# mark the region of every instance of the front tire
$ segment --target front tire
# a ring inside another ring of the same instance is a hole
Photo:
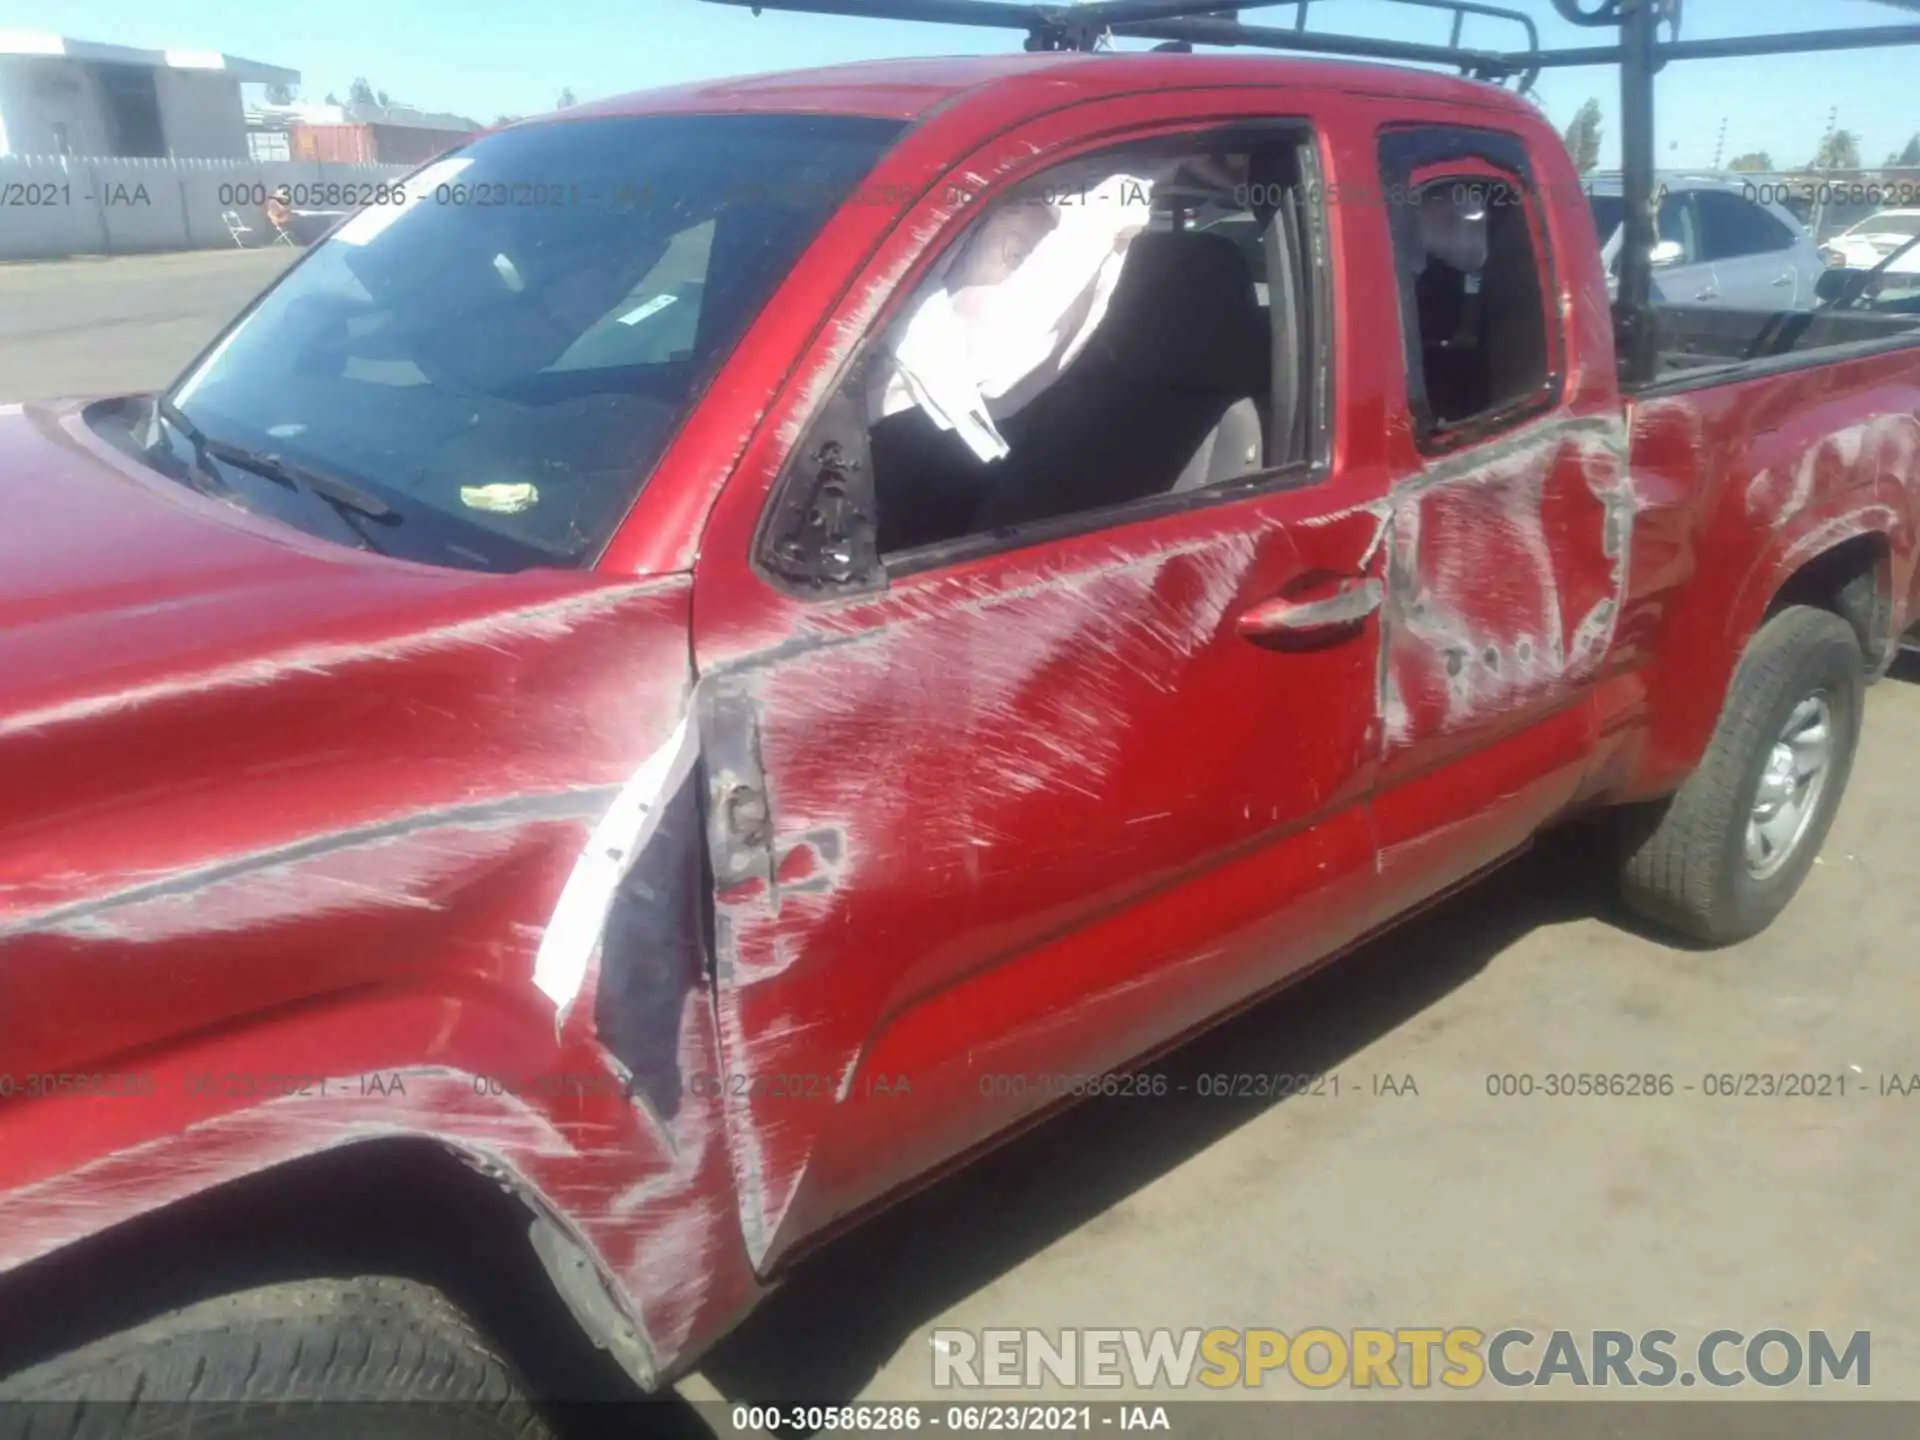
[[[552,1440],[553,1433],[531,1403],[514,1370],[439,1291],[406,1279],[372,1278],[283,1282],[186,1306],[0,1380],[0,1400],[37,1402],[6,1407],[26,1423],[20,1440],[76,1435],[92,1440],[152,1440],[185,1435],[281,1440],[333,1440],[345,1436],[403,1440]]]
[[[1634,913],[1710,946],[1731,944],[1765,930],[1801,888],[1837,812],[1856,754],[1863,710],[1865,660],[1857,637],[1850,624],[1828,611],[1798,606],[1782,610],[1757,632],[1741,662],[1705,757],[1672,800],[1630,822],[1621,879],[1623,898]]]

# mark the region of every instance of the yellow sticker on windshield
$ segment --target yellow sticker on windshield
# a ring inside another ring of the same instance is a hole
[[[536,486],[530,483],[495,483],[485,485],[460,487],[461,502],[470,508],[504,514],[522,513],[537,503],[539,496]]]

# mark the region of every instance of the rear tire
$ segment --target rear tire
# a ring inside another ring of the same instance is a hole
[[[1768,621],[1754,637],[1740,665],[1701,765],[1670,801],[1628,817],[1621,882],[1624,901],[1636,914],[1710,946],[1734,943],[1765,930],[1797,893],[1823,844],[1844,793],[1858,745],[1865,683],[1863,653],[1853,628],[1836,614],[1809,607],[1789,607]],[[1795,739],[1823,733],[1825,756],[1816,787],[1793,779],[1799,755],[1813,753],[1815,742]],[[1750,825],[1761,814],[1776,816],[1797,797],[1803,808],[1790,827],[1757,824],[1759,858],[1750,846]],[[1766,833],[1785,836],[1767,852]]]
[[[39,1402],[2,1407],[14,1412],[6,1433],[27,1440],[72,1436],[79,1440],[150,1440],[186,1435],[304,1440],[370,1436],[409,1440],[552,1440],[553,1432],[533,1406],[513,1369],[439,1291],[409,1280],[375,1277],[267,1285],[184,1307],[0,1380],[0,1400]]]

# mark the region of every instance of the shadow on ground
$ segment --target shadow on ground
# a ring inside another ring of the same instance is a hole
[[[1163,1099],[1096,1099],[1079,1104],[834,1243],[798,1266],[791,1279],[701,1364],[701,1372],[728,1400],[751,1403],[838,1403],[851,1399],[912,1334],[947,1308],[1282,1101],[1225,1102],[1176,1094]],[[1569,830],[1496,875],[1155,1062],[1177,1087],[1206,1072],[1293,1073],[1331,1071],[1370,1042],[1419,1015],[1536,927],[1614,911],[1590,834]]]

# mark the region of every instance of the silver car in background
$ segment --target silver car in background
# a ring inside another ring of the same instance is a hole
[[[1792,213],[1779,204],[1752,199],[1740,182],[1714,176],[1662,176],[1654,255],[1656,298],[1680,305],[1711,304],[1739,310],[1807,310],[1816,306],[1816,284],[1827,263],[1810,233]],[[1610,274],[1617,274],[1624,208],[1618,177],[1592,177],[1586,191]]]

